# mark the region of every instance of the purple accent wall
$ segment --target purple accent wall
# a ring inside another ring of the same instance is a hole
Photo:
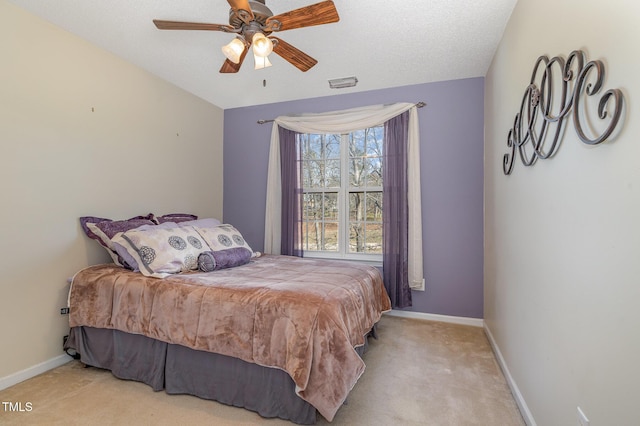
[[[287,114],[331,111],[371,105],[398,102],[426,102],[427,106],[419,109],[421,145],[421,170],[424,268],[426,283],[426,292],[413,291],[413,307],[406,310],[426,313],[477,318],[483,318],[483,151],[484,129],[484,77],[431,83],[358,93],[347,94],[224,110],[224,221],[237,227],[254,250],[263,250],[264,220],[269,143],[272,124],[256,124],[258,119],[270,119]]]

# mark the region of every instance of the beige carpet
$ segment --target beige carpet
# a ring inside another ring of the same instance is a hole
[[[499,426],[524,425],[523,421],[482,329],[475,327],[385,316],[378,325],[379,339],[370,341],[370,347],[364,357],[367,369],[334,419],[331,425],[464,425]],[[270,425],[293,425],[287,421],[262,418],[253,412],[185,395],[168,395],[163,392],[155,392],[144,384],[116,379],[107,371],[84,367],[78,361],[74,361],[0,392],[0,401],[32,405],[32,411],[14,412],[5,409],[6,404],[0,405],[0,425]],[[318,425],[329,425],[326,420],[319,416]]]

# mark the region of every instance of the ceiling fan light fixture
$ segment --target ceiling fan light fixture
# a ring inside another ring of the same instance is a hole
[[[350,77],[348,77],[328,80],[330,88],[335,89],[343,88],[352,87],[356,86],[358,79],[354,76]]]
[[[263,56],[259,56],[254,53],[255,68],[254,69],[256,70],[266,68],[272,66],[271,62],[267,56],[261,57]]]
[[[234,63],[239,64],[241,56],[244,51],[245,47],[244,42],[238,38],[234,38],[233,40],[226,45],[222,47],[222,51],[226,58]]]
[[[272,65],[266,58],[273,52],[304,73],[316,65],[318,61],[304,52],[274,36],[270,37],[272,33],[339,22],[340,19],[333,0],[322,0],[317,3],[291,10],[275,15],[265,4],[265,0],[226,0],[230,7],[228,24],[223,24],[200,22],[173,21],[153,19],[154,26],[161,30],[180,30],[215,31],[234,34],[244,45],[234,41],[221,48],[226,58],[219,72],[224,74],[237,73],[240,69],[248,53],[251,43],[254,55],[263,59],[257,61],[256,68],[264,68]]]
[[[273,42],[262,33],[258,32],[253,35],[252,40],[254,55],[262,57],[267,57],[273,50]]]

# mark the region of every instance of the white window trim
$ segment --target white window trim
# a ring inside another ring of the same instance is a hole
[[[304,194],[317,193],[337,193],[338,205],[338,247],[341,249],[337,252],[324,250],[310,250],[305,247],[303,249],[304,257],[311,257],[341,260],[361,261],[367,263],[373,263],[382,265],[383,257],[382,253],[365,253],[349,252],[348,248],[350,244],[349,235],[349,195],[353,192],[383,192],[383,186],[376,186],[356,187],[350,185],[350,176],[349,172],[350,164],[350,157],[349,148],[351,131],[350,133],[340,133],[340,187],[303,189]],[[324,216],[321,223],[325,223]],[[379,125],[371,127],[381,127]],[[359,128],[357,131],[364,130]]]
[[[382,255],[376,255],[367,254],[351,255],[347,254],[342,256],[334,252],[318,251],[303,251],[303,258],[312,258],[323,259],[338,260],[349,261],[367,264],[381,268],[383,264],[382,261]]]

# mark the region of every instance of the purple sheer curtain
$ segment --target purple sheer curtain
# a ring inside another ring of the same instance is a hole
[[[405,112],[387,121],[384,125],[385,131],[383,149],[383,275],[385,287],[389,295],[393,308],[402,308],[412,306],[412,298],[408,277],[408,177],[407,172],[408,132],[409,112]]]
[[[302,192],[301,165],[300,150],[297,149],[297,132],[279,127],[281,170],[282,193],[281,240],[281,254],[301,257],[303,256],[302,243]]]

